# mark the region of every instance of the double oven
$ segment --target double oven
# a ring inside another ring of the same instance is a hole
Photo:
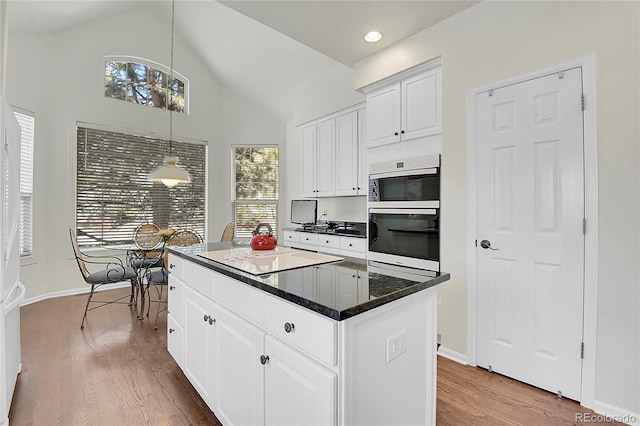
[[[368,215],[368,261],[427,271],[440,271],[440,154],[413,157],[405,160],[396,160],[369,164]]]

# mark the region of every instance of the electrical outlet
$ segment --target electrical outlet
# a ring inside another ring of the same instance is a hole
[[[407,351],[408,347],[407,331],[408,330],[404,329],[391,336],[386,339],[386,363],[389,363],[403,353]]]

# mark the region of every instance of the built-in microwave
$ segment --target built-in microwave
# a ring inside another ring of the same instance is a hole
[[[440,271],[440,248],[439,209],[427,208],[424,204],[418,208],[389,208],[369,207],[368,212],[369,219],[368,230],[368,260],[394,265],[432,271]]]
[[[369,180],[368,207],[380,207],[401,205],[406,208],[426,206],[430,208],[439,208],[440,192],[440,154],[413,157],[405,160],[395,160],[369,164]]]

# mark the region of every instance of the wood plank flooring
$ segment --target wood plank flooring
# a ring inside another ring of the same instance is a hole
[[[124,305],[112,305],[89,312],[83,331],[79,327],[86,297],[79,295],[46,300],[23,307],[21,311],[23,369],[19,377],[9,417],[11,426],[65,425],[220,425],[218,421],[191,385],[166,349],[166,312],[161,315],[157,332],[149,319],[138,321],[134,310]],[[507,378],[481,369],[470,367],[439,357],[438,364],[437,422],[439,426],[456,425],[576,425],[576,413],[593,413],[576,403]],[[101,293],[104,298],[126,294],[127,288]]]

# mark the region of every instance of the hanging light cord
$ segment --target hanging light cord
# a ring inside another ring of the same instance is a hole
[[[170,49],[170,75],[168,84],[169,92],[169,115],[170,113],[169,121],[169,156],[172,157],[173,122],[173,107],[172,103],[173,97],[173,91],[172,87],[170,87],[173,83],[174,69],[174,37],[175,15],[175,0],[172,0],[171,28]]]

